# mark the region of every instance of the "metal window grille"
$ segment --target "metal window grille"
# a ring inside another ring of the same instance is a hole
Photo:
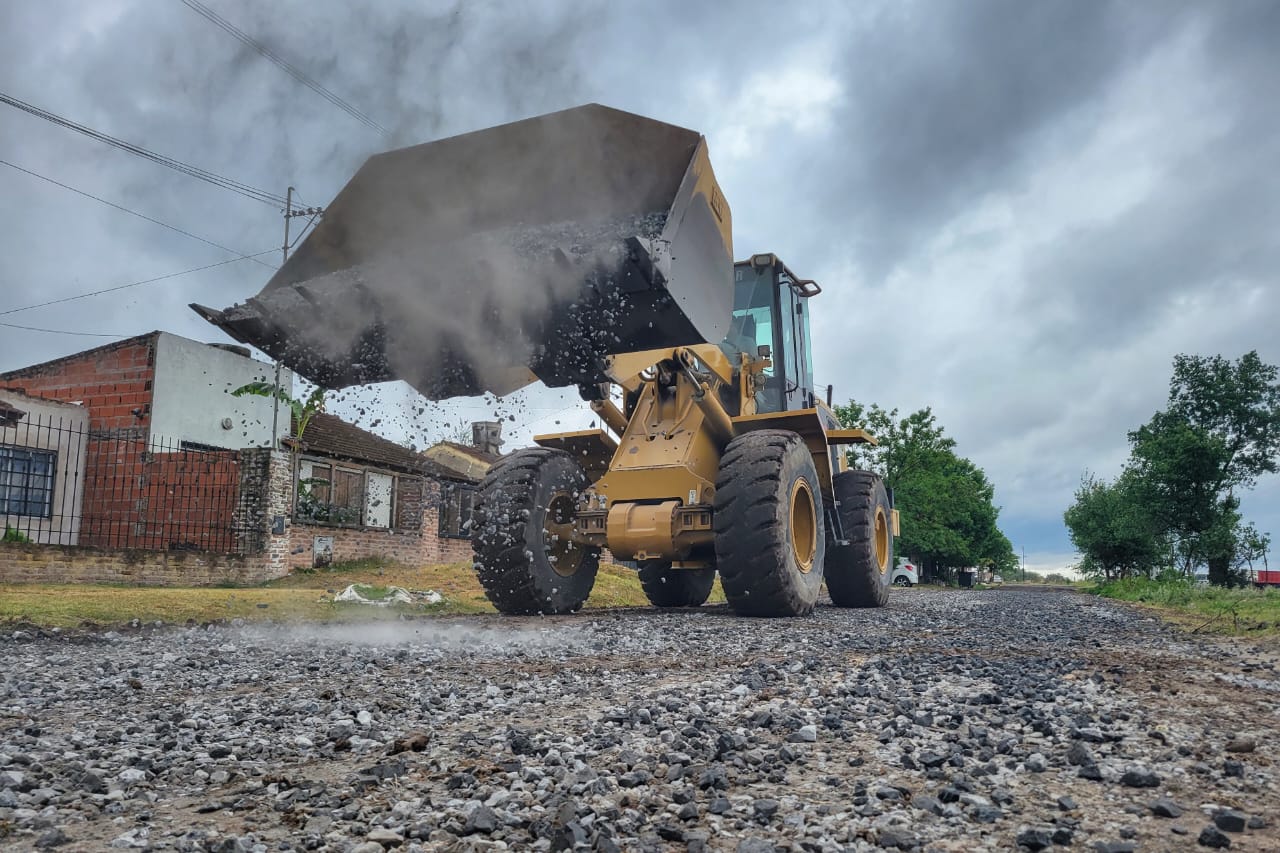
[[[455,482],[443,482],[441,486],[440,495],[438,535],[443,538],[455,538],[470,539],[472,535],[472,522],[477,489],[473,486]]]
[[[0,514],[10,516],[48,518],[52,515],[54,479],[57,455],[54,451],[29,449],[10,445],[0,445]]]
[[[157,439],[141,428],[104,430],[89,428],[86,418],[23,412],[21,417],[0,422],[0,522],[9,541],[148,550],[191,550],[227,554],[256,552],[264,544],[261,510],[254,510],[262,495],[241,493],[241,452],[183,447],[179,440]]]

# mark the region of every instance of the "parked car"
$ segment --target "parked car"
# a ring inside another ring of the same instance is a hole
[[[903,587],[910,587],[919,584],[919,576],[917,567],[904,557],[899,557],[892,574],[891,581],[893,585]]]

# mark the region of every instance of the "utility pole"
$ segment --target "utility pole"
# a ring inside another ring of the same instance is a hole
[[[1026,559],[1025,546],[1022,546],[1022,582],[1026,582]]]
[[[271,435],[272,449],[279,450],[278,427],[279,405],[281,374],[281,362],[276,358],[274,368],[274,384],[272,397],[273,403],[272,436]],[[284,234],[282,246],[282,266],[288,260],[290,222],[293,211],[292,206],[292,195],[295,189],[289,185],[286,196],[286,207],[284,211]]]
[[[312,216],[313,218],[322,214],[325,209],[318,207],[311,207],[295,210],[292,206],[292,198],[295,191],[293,187],[288,186],[286,196],[286,207],[283,212],[284,222],[284,233],[282,247],[282,267],[287,262],[290,245],[290,223],[292,218],[300,216]],[[272,445],[273,449],[279,449],[278,428],[282,364],[277,358],[274,366],[275,374],[273,400]]]

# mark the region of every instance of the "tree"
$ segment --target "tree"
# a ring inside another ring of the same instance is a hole
[[[1160,525],[1147,507],[1135,478],[1130,474],[1122,475],[1113,485],[1086,473],[1075,495],[1075,502],[1063,515],[1073,544],[1083,555],[1082,571],[1112,580],[1139,574],[1149,576],[1158,566],[1164,553]]]
[[[947,436],[928,407],[903,417],[897,410],[885,410],[874,404],[868,407],[852,401],[834,410],[844,427],[867,429],[877,440],[877,445],[859,445],[848,452],[849,467],[874,471],[883,477],[902,513],[898,552],[912,555],[933,574],[948,568],[983,564],[1005,575],[1018,565],[1010,542],[997,526],[998,509],[994,504],[994,489],[980,468],[954,452],[955,441]]]
[[[256,381],[240,387],[231,392],[234,397],[250,395],[277,399],[289,406],[292,415],[293,431],[293,438],[300,442],[308,425],[316,413],[324,412],[325,398],[325,390],[318,386],[305,398],[295,398],[282,387],[270,382]]]
[[[1252,488],[1261,475],[1276,472],[1280,458],[1280,386],[1277,367],[1263,363],[1255,350],[1232,362],[1220,356],[1204,357],[1180,355],[1175,358],[1167,409],[1156,413],[1147,424],[1130,433],[1131,453],[1129,468],[1139,491],[1171,539],[1182,570],[1188,574],[1198,565],[1207,565],[1211,583],[1228,584],[1243,555],[1260,542],[1254,530],[1252,541],[1247,541],[1252,526],[1241,525],[1238,491]]]

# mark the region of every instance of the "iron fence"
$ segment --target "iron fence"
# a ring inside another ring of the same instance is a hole
[[[90,428],[88,417],[42,415],[29,411],[0,420],[0,512],[8,541],[150,550],[191,550],[222,553],[246,553],[261,548],[261,536],[240,505],[241,458],[239,451],[195,446],[178,440],[152,437],[145,428],[103,430]]]

